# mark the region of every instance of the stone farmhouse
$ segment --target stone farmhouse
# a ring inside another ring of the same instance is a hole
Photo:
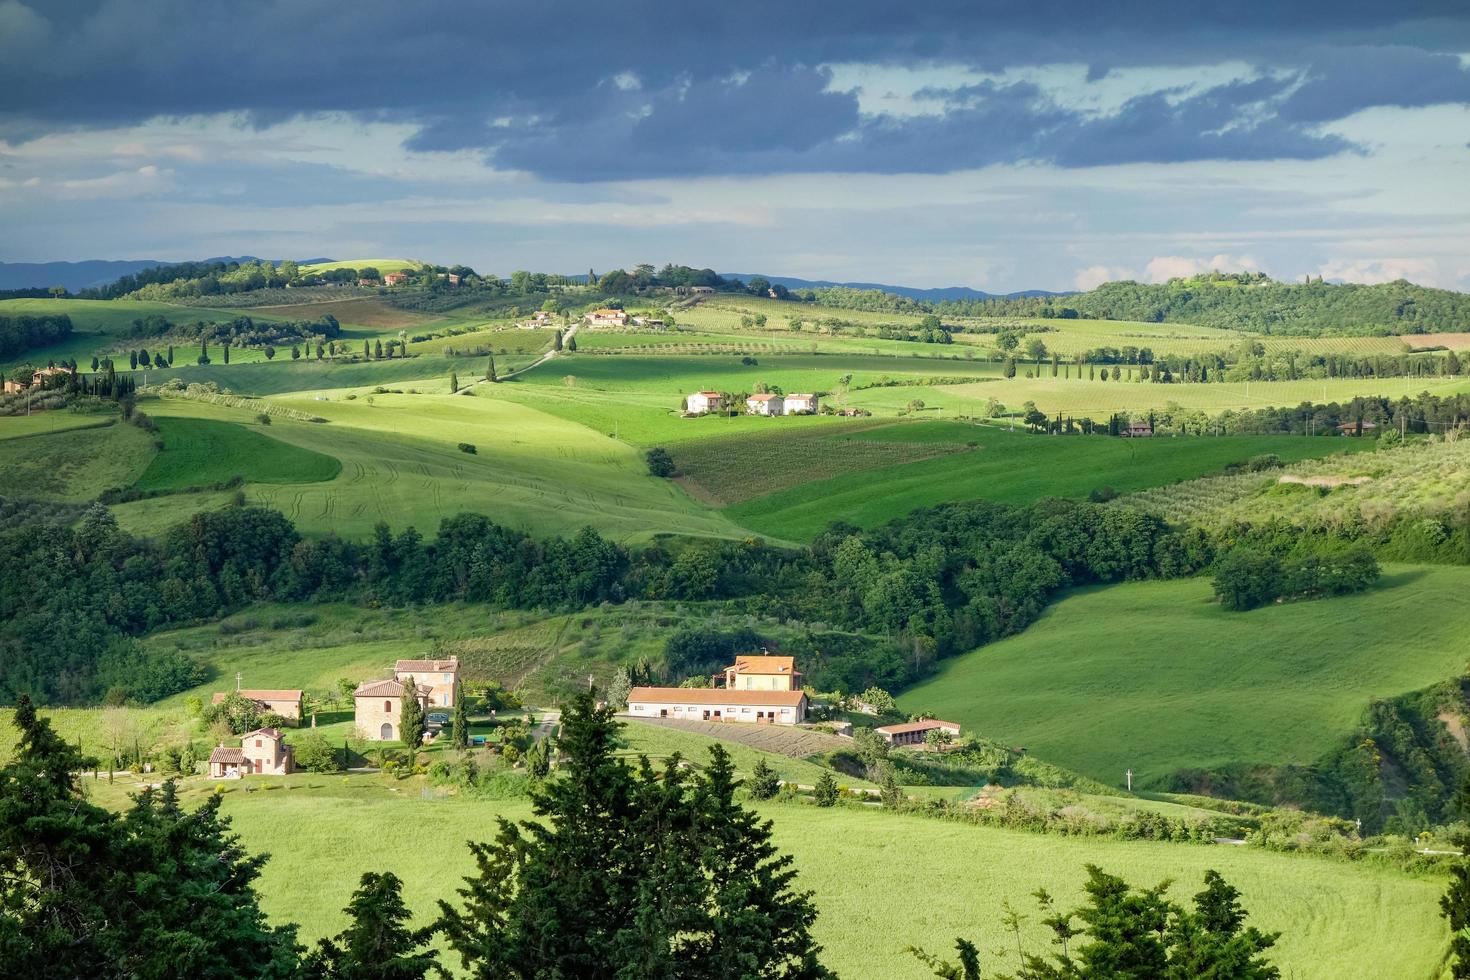
[[[406,687],[397,679],[363,681],[354,692],[356,732],[360,738],[370,741],[397,741],[401,736],[401,701]],[[426,713],[429,709],[429,700],[433,688],[415,681],[414,685],[421,709]]]
[[[457,656],[446,659],[403,659],[396,661],[394,668],[394,679],[402,684],[411,678],[430,689],[429,705],[437,707],[452,708],[458,699],[460,692],[460,665]]]
[[[28,387],[35,388],[41,388],[47,379],[57,375],[70,375],[75,373],[68,367],[57,367],[53,366],[34,371]],[[17,393],[26,390],[26,386],[18,382],[6,379],[3,383],[3,394]]]
[[[234,693],[254,702],[262,713],[273,713],[299,726],[304,714],[303,707],[304,694],[302,690],[279,689],[237,689]],[[225,692],[215,692],[212,697],[212,704],[220,704],[229,694]]]
[[[767,394],[757,393],[747,397],[746,402],[747,414],[753,415],[776,416],[783,414],[784,404],[784,397],[778,394]]]
[[[584,315],[584,321],[591,326],[623,326],[628,323],[629,317],[625,311],[618,309],[603,308],[594,310]]]
[[[399,285],[409,280],[410,276],[407,272],[400,271],[387,273],[383,277],[383,283],[390,287]]]
[[[221,745],[213,750],[209,759],[210,776],[214,778],[239,778],[246,775],[287,775],[295,770],[292,748],[285,743],[283,732],[274,728],[263,728],[242,735],[240,748]]]
[[[933,719],[925,719],[919,721],[880,727],[873,729],[887,743],[894,746],[915,745],[923,745],[928,732],[936,730],[946,731],[952,736],[959,736],[962,727],[957,723]]]
[[[819,408],[818,396],[813,393],[787,394],[784,399],[784,414],[788,415],[799,414],[815,414]]]
[[[700,391],[686,397],[687,412],[694,414],[704,414],[720,410],[724,405],[724,397],[720,392],[712,391]]]

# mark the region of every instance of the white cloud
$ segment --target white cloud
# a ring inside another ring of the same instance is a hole
[[[1145,277],[1147,281],[1159,283],[1174,278],[1185,278],[1215,271],[1227,273],[1260,270],[1260,264],[1251,256],[1234,256],[1221,253],[1209,258],[1182,256],[1155,256],[1145,266]]]
[[[1316,270],[1324,279],[1363,283],[1380,283],[1403,279],[1423,285],[1437,286],[1443,283],[1452,285],[1453,276],[1441,276],[1439,263],[1435,259],[1420,257],[1331,260],[1322,264]]]
[[[1132,279],[1135,275],[1133,271],[1126,267],[1101,265],[1092,265],[1079,270],[1075,275],[1073,283],[1076,289],[1080,291],[1088,291],[1106,282],[1125,279]]]

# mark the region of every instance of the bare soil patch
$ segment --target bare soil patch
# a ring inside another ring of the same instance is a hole
[[[1294,484],[1331,489],[1343,486],[1358,486],[1366,484],[1372,481],[1372,477],[1366,475],[1353,477],[1324,475],[1312,476],[1303,476],[1292,474],[1287,474],[1278,478],[1278,483]]]

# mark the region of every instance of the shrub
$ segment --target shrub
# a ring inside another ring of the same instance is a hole
[[[647,451],[645,457],[649,473],[656,477],[667,478],[675,475],[676,469],[673,459],[666,449],[662,447],[655,447]]]
[[[460,451],[469,454],[477,454],[477,448],[474,444],[464,443],[459,443],[458,447]]]
[[[1281,594],[1283,573],[1280,563],[1273,557],[1238,547],[1216,562],[1213,589],[1222,606],[1228,610],[1241,611],[1252,609],[1272,601]]]
[[[297,767],[307,771],[321,773],[331,773],[341,771],[341,752],[332,746],[324,735],[317,732],[310,732],[293,744],[293,753]]]

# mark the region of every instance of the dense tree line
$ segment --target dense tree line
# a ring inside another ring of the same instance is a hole
[[[191,323],[177,323],[159,314],[151,314],[133,321],[127,334],[131,338],[159,338],[181,342],[205,341],[222,344],[229,343],[235,346],[262,346],[268,344],[288,344],[320,339],[337,339],[342,333],[340,322],[329,312],[313,321],[257,320],[245,315],[222,321],[195,321]]]
[[[1234,275],[1213,274],[1155,284],[1126,281],[1106,283],[1091,291],[1058,297],[1045,296],[945,301],[934,307],[942,314],[962,316],[1080,317],[1117,320],[1189,323],[1277,335],[1314,336],[1330,333],[1369,335],[1433,333],[1460,330],[1470,316],[1470,296],[1452,291],[1422,287],[1403,280],[1374,285],[1326,283],[1319,279],[1297,284],[1276,282],[1257,272]]]
[[[63,340],[72,333],[73,323],[67,314],[46,314],[39,315],[0,316],[0,359],[11,359],[19,356],[28,350],[47,346]]]

